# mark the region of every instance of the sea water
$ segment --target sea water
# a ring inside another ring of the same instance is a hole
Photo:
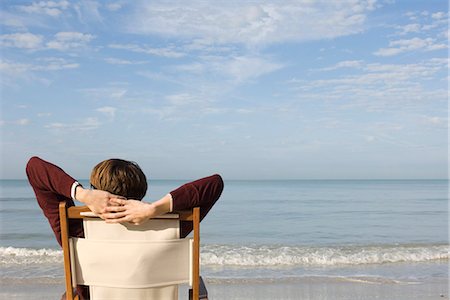
[[[223,195],[201,224],[201,253],[202,275],[210,281],[224,282],[241,281],[275,281],[298,280],[314,277],[338,278],[344,280],[382,283],[417,284],[423,282],[448,280],[448,262],[450,248],[448,242],[448,182],[444,180],[292,180],[238,181],[226,180]],[[1,180],[0,185],[0,280],[19,282],[45,278],[60,280],[63,276],[62,253],[44,216],[38,206],[31,188],[26,180]],[[145,201],[157,200],[186,181],[156,180],[149,182],[149,191]]]

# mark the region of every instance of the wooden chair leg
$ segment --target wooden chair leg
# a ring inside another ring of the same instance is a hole
[[[199,278],[199,300],[208,300],[208,293],[205,285],[203,280],[201,276]],[[193,289],[189,289],[189,299],[192,300],[196,300],[194,299],[193,298]]]
[[[206,287],[202,278],[201,276],[200,278],[200,280],[199,285],[200,283],[199,290],[199,299],[203,299],[208,300],[208,293]]]

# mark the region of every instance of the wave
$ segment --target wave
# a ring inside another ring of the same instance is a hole
[[[12,265],[17,264],[21,265],[38,264],[61,263],[63,260],[62,250],[48,249],[43,248],[43,249],[18,248],[12,247],[0,247],[0,265]]]
[[[449,260],[450,245],[407,245],[385,246],[371,246],[319,247],[297,246],[241,246],[219,245],[207,245],[202,247],[202,264],[207,265],[247,267],[287,267],[320,266],[357,265],[395,263],[407,262],[412,263],[442,260]]]
[[[338,246],[332,247],[326,246],[320,247],[298,246],[264,245],[241,246],[237,245],[213,245],[203,245],[201,249],[201,262],[203,266],[242,267],[242,268],[287,267],[330,266],[399,263],[415,263],[444,260],[448,261],[450,254],[450,245],[407,245],[373,246]],[[38,249],[7,247],[0,247],[0,265],[18,265],[63,263],[62,251],[54,249]]]

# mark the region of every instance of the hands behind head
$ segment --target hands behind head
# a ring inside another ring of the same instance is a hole
[[[90,210],[99,216],[103,219],[105,219],[105,213],[107,213],[107,207],[111,205],[119,205],[111,200],[116,200],[118,201],[126,198],[120,196],[114,195],[108,192],[100,190],[95,190],[85,189],[80,186],[76,187],[76,199],[85,204],[90,208]]]
[[[154,203],[148,203],[136,200],[128,199],[120,196],[114,195],[106,191],[85,189],[80,186],[76,187],[76,199],[86,204],[90,209],[90,210],[103,219],[108,223],[119,223],[128,222],[137,225],[142,223],[148,219],[165,213],[169,211],[167,204],[167,200],[164,198]]]
[[[148,219],[154,217],[158,215],[156,209],[152,203],[148,203],[137,200],[128,199],[128,200],[117,198],[113,198],[109,200],[110,205],[106,207],[105,212],[101,217],[108,223],[119,223],[128,222],[133,224],[138,225],[142,223]]]
[[[127,200],[115,198],[110,200],[110,206],[106,207],[106,213],[103,214],[102,218],[104,218],[107,223],[117,223],[128,222],[137,225],[142,223],[148,219],[168,213],[171,209],[173,200],[170,193],[162,198],[152,203],[148,203],[136,200]]]

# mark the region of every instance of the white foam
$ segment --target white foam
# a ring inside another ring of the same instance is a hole
[[[0,247],[0,265],[23,264],[37,264],[60,263],[63,261],[62,250],[46,249],[15,248],[13,247]]]
[[[450,248],[448,245],[422,246],[375,246],[323,247],[275,246],[240,246],[218,245],[207,245],[202,248],[202,264],[207,265],[254,267],[264,267],[315,266],[355,265],[392,263],[407,262],[421,262],[437,260],[448,260]]]
[[[201,254],[201,263],[205,266],[226,266],[249,267],[285,267],[308,266],[329,266],[397,263],[403,262],[410,263],[423,262],[449,259],[450,245],[426,245],[416,246],[412,245],[394,246],[363,246],[329,247],[285,246],[274,246],[270,245],[258,246],[218,245],[202,245]],[[62,250],[48,249],[39,249],[4,247],[0,247],[0,265],[42,264],[63,263]]]

